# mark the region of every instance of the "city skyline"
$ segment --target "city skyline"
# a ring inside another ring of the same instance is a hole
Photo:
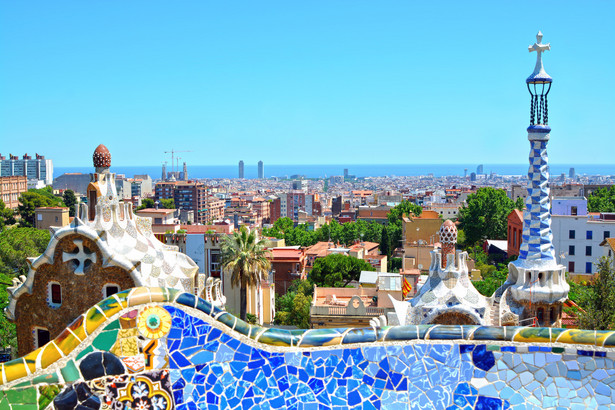
[[[0,69],[0,130],[2,155],[43,154],[59,167],[87,166],[83,155],[102,142],[114,153],[114,165],[154,166],[170,160],[163,152],[171,149],[192,151],[181,156],[190,165],[228,165],[242,159],[245,163],[292,164],[524,163],[527,154],[520,123],[527,123],[529,94],[522,88],[536,57],[526,51],[539,29],[553,49],[544,55],[545,68],[557,81],[550,120],[554,127],[551,161],[558,164],[613,163],[608,150],[595,148],[612,144],[614,131],[615,55],[609,43],[615,35],[613,3],[593,2],[583,8],[572,2],[558,2],[550,14],[526,19],[529,2],[502,5],[446,2],[437,7],[397,2],[378,7],[365,3],[316,4],[306,5],[275,3],[266,8],[245,2],[241,8],[215,4],[187,3],[181,7],[139,2],[119,6],[68,2],[4,5],[0,18],[0,55],[5,63]],[[587,85],[586,79],[588,73],[599,73],[600,82]],[[444,146],[454,150],[454,160],[441,154]]]

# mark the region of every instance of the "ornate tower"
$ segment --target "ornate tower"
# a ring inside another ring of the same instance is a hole
[[[550,49],[550,44],[541,44],[543,34],[539,32],[536,37],[538,41],[529,47],[529,52],[537,52],[537,62],[533,73],[525,80],[531,96],[530,113],[530,124],[527,129],[530,146],[528,180],[526,207],[524,211],[522,241],[519,258],[515,261],[509,264],[509,274],[507,280],[495,295],[495,300],[500,303],[500,314],[501,324],[515,324],[530,325],[536,322],[541,326],[561,326],[562,303],[567,299],[569,288],[565,278],[565,267],[556,263],[552,238],[549,190],[549,181],[547,146],[551,129],[548,124],[548,110],[547,97],[553,80],[544,69],[542,61],[542,53]]]

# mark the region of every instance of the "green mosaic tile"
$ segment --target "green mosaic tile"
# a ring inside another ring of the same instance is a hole
[[[104,331],[108,331],[112,330],[119,329],[121,328],[119,320],[114,320],[106,326],[103,330]]]
[[[38,405],[36,404],[12,404],[12,410],[38,410]]]
[[[56,373],[52,373],[50,374],[46,374],[38,376],[32,379],[32,384],[36,385],[37,384],[50,384],[57,383],[59,382],[59,378],[57,374]]]
[[[38,406],[39,410],[45,409],[61,391],[61,387],[56,385],[50,385],[44,386],[39,387],[39,393]]]
[[[111,331],[104,331],[99,334],[93,341],[93,345],[96,349],[104,351],[109,351],[114,344],[117,340],[118,330],[113,330]]]
[[[72,382],[77,380],[81,378],[81,376],[73,360],[70,360],[65,367],[61,369],[61,373],[63,377],[66,382]]]
[[[10,405],[8,400],[6,397],[4,392],[0,392],[2,398],[0,400],[0,410],[10,410]]]
[[[486,349],[488,350],[486,351],[500,351],[500,346],[496,345],[487,345]]]
[[[564,353],[565,349],[561,347],[552,347],[552,353]]]
[[[79,360],[86,355],[94,350],[92,346],[89,346],[77,355],[76,360]]]
[[[15,403],[32,404],[37,403],[37,389],[32,387],[28,388],[20,389],[12,389],[7,392],[6,396],[9,402],[14,405]]]

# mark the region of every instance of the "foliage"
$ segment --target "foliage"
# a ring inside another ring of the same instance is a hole
[[[331,254],[323,258],[316,259],[313,267],[309,274],[309,280],[314,284],[321,287],[346,287],[350,282],[359,280],[361,271],[374,271],[375,269],[366,261],[354,257],[341,254]]]
[[[381,239],[380,243],[380,247],[379,247],[381,254],[386,255],[391,255],[392,252],[391,247],[391,243],[389,235],[389,230],[385,228],[382,231]]]
[[[615,185],[613,185],[608,188],[602,188],[595,191],[588,197],[588,212],[615,212]]]
[[[62,196],[65,206],[69,208],[69,215],[70,217],[74,217],[76,212],[75,207],[76,202],[77,204],[77,199],[73,190],[68,189],[66,190],[65,190]]]
[[[231,284],[235,287],[240,286],[240,318],[245,321],[247,318],[247,287],[256,285],[262,281],[266,280],[271,264],[268,258],[268,251],[265,249],[263,241],[259,241],[255,231],[248,232],[246,228],[242,226],[240,230],[233,232],[232,235],[224,236],[221,246],[221,253],[223,270],[231,272]]]
[[[396,258],[390,257],[392,258],[388,258],[387,267],[387,271],[390,272],[398,272],[402,267],[402,258]]]
[[[567,273],[567,283],[571,286],[568,295],[568,299],[574,302],[578,305],[584,305],[587,301],[591,294],[590,289],[586,281],[581,282],[583,283],[578,283],[571,280]]]
[[[387,217],[389,221],[389,224],[401,224],[401,220],[404,214],[407,215],[412,214],[416,216],[420,216],[422,212],[422,208],[420,206],[413,203],[407,200],[403,200],[403,201],[389,211]]]
[[[142,200],[141,205],[136,208],[136,210],[149,209],[153,208],[155,207],[155,203],[153,199],[149,198],[145,198],[143,199]]]
[[[16,220],[15,219],[15,212],[11,209],[6,207],[5,203],[0,199],[0,231],[3,227],[7,225],[11,225],[15,224]]]
[[[33,228],[13,227],[15,228],[7,228],[0,232],[0,272],[8,274],[15,274],[24,275],[28,273],[29,267],[26,261],[26,257],[33,257],[42,254],[45,250],[50,239],[50,233],[46,230],[40,230]]]
[[[3,311],[8,304],[8,298],[7,287],[12,286],[12,279],[19,275],[23,275],[27,274],[29,268],[25,258],[40,255],[45,249],[50,239],[49,231],[32,228],[6,228],[0,232],[0,309]],[[17,344],[15,324],[8,321],[5,315],[0,315],[0,347],[5,348],[11,346],[16,348]]]
[[[507,217],[514,208],[515,204],[506,194],[504,190],[488,187],[481,188],[474,194],[467,197],[467,205],[460,209],[459,214],[459,219],[461,223],[461,228],[464,230],[467,244],[472,245],[483,239],[506,239],[507,231]]]
[[[487,297],[491,297],[495,292],[504,282],[507,278],[508,274],[508,270],[506,266],[500,263],[497,267],[493,265],[489,265],[477,264],[477,268],[481,271],[482,280],[473,282],[474,287],[476,288],[478,292]]]
[[[252,324],[257,324],[257,320],[258,318],[256,315],[249,313],[246,314],[246,319],[247,323]]]
[[[47,198],[51,201],[52,205],[48,205],[51,206],[65,206],[65,205],[61,197],[59,197],[53,194],[53,188],[50,186],[46,186],[45,188],[37,189],[29,189],[28,192],[31,192],[36,193],[43,196]]]
[[[523,198],[521,197],[519,197],[515,202],[515,208],[519,210],[519,211],[523,211],[525,208],[525,202]]]
[[[599,261],[598,266],[598,271],[595,279],[588,288],[587,298],[582,298],[580,306],[585,312],[579,312],[579,324],[581,328],[595,330],[611,330],[615,329],[615,269],[613,269],[613,258],[602,257]]]
[[[309,328],[310,316],[310,308],[312,300],[313,287],[309,281],[303,280],[294,280],[286,294],[280,297],[276,297],[276,315],[274,321],[275,325],[280,325],[295,326],[304,329]]]
[[[42,190],[31,190],[23,193],[19,198],[19,203],[17,211],[20,216],[21,216],[20,225],[26,227],[35,227],[35,209],[39,207],[49,207],[58,206],[57,200],[53,200],[49,196],[38,193],[38,191],[44,191]]]
[[[175,205],[173,197],[168,199],[160,199],[160,203],[163,208],[168,209],[175,209]]]

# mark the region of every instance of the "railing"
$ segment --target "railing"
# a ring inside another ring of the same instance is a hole
[[[332,316],[344,316],[353,315],[353,313],[348,313],[347,306],[311,306],[311,315]],[[365,316],[375,317],[385,315],[389,312],[394,312],[394,308],[368,307],[365,310]]]

